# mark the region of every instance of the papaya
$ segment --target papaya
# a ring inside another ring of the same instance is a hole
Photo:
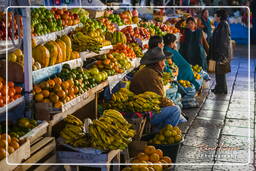
[[[44,46],[43,45],[40,45],[36,46],[36,47],[32,49],[32,55],[36,61],[40,63],[43,66],[41,67],[45,67],[49,66],[50,57],[50,53],[48,49]]]
[[[57,40],[56,41],[56,42],[59,46],[61,48],[62,54],[62,62],[67,61],[66,58],[67,60],[66,55],[66,47],[67,49],[65,42],[59,39]]]
[[[32,39],[32,48],[35,48],[37,45],[36,41],[33,37]]]
[[[80,57],[80,56],[79,52],[75,51],[72,51],[71,55],[71,59],[76,59]]]
[[[55,65],[57,60],[58,54],[58,48],[55,42],[54,41],[50,41],[46,43],[45,46],[49,51],[50,53],[50,58],[49,65],[52,66],[50,65]]]
[[[58,43],[55,42],[58,50],[58,54],[57,58],[56,63],[60,63],[63,62],[63,55],[62,50]]]
[[[70,60],[71,56],[72,48],[72,43],[70,37],[66,35],[65,35],[60,38],[64,43],[65,41],[66,47],[66,61]]]

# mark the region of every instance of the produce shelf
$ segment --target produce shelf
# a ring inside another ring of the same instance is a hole
[[[128,25],[118,26],[118,30],[123,30],[121,29],[125,28],[129,26],[133,26],[131,27],[133,28],[137,27],[137,24],[130,24]]]
[[[79,24],[72,26],[68,26],[63,29],[63,30],[55,32],[50,33],[45,35],[39,36],[34,37],[34,38],[36,42],[36,44],[42,44],[47,42],[51,40],[55,41],[59,36],[61,36],[66,35],[72,31],[73,31],[78,27],[80,27],[84,25],[80,23],[81,24]]]
[[[24,96],[21,97],[14,101],[3,107],[0,107],[0,114],[2,114],[6,112],[6,109],[10,110],[15,107],[24,102]]]
[[[92,52],[85,52],[87,51],[83,52],[80,52],[80,56],[84,62],[85,61],[87,60],[85,59],[96,57],[94,56],[102,55],[108,53],[112,48],[113,50],[113,46],[111,45],[109,46],[102,47],[99,53],[99,54]]]
[[[32,72],[32,75],[33,83],[36,84],[46,79],[47,78],[51,77],[55,75],[60,72],[61,72],[62,67],[64,64],[68,64],[70,65],[72,69],[78,67],[82,66],[83,64],[83,62],[81,58],[77,58],[79,59],[69,60],[71,61],[66,61],[62,63],[51,66],[37,70]]]

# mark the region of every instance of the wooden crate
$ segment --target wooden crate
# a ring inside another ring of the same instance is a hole
[[[31,146],[31,157],[29,157],[26,161],[22,162],[29,165],[21,165],[16,168],[15,171],[24,171],[29,169],[32,167],[36,167],[37,168],[32,170],[45,170],[50,167],[50,165],[34,166],[33,165],[33,163],[38,163],[36,164],[45,163],[56,163],[56,158],[55,151],[56,145],[55,138],[53,137],[43,137],[45,138],[41,138],[37,141]]]
[[[137,118],[127,119],[127,121],[133,125],[133,129],[137,130],[136,131],[136,135],[134,137],[135,140],[140,140],[140,138],[141,138],[144,131],[144,130],[147,120],[146,116],[145,118]]]
[[[14,152],[8,156],[8,161],[9,165],[8,163],[7,165],[6,158],[1,160],[0,162],[0,166],[1,170],[5,171],[9,171],[14,169],[18,166],[14,164],[18,164],[30,157],[30,142],[28,140],[26,141]],[[10,164],[11,164],[13,164],[11,166]]]
[[[48,122],[44,121],[42,121],[38,126],[34,128],[29,132],[20,138],[21,140],[25,139],[29,140],[32,145],[37,139],[38,139],[47,133],[48,125],[49,125]]]

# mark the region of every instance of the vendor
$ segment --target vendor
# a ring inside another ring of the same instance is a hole
[[[202,9],[201,17],[198,21],[198,27],[200,28],[206,33],[207,37],[207,42],[210,43],[210,40],[212,36],[212,28],[211,23],[209,19],[209,13],[208,9],[204,9],[203,11]]]
[[[167,98],[165,97],[162,77],[162,73],[165,66],[165,62],[166,58],[162,49],[158,47],[157,47],[147,51],[141,61],[141,64],[146,66],[137,72],[134,76],[131,82],[130,89],[130,90],[136,94],[140,94],[145,92],[148,91],[154,92],[161,96],[162,96],[161,108],[161,112],[157,114],[153,114],[152,118],[151,119],[151,124],[156,127],[160,129],[164,127],[168,124],[175,126],[180,123],[182,122],[186,122],[186,120],[181,114],[181,109],[177,106],[175,106],[173,102]]]
[[[202,30],[197,28],[195,19],[193,17],[189,17],[186,21],[186,28],[184,29],[180,27],[179,26],[180,23],[177,23],[176,27],[177,27],[181,30],[183,34],[180,45],[180,52],[188,62],[192,65],[196,65],[203,66],[201,67],[205,70],[207,70],[207,62],[206,53],[208,53],[209,46],[207,41],[206,40]]]
[[[195,87],[197,91],[198,90],[200,89],[200,85],[196,80],[194,76],[193,72],[190,66],[190,65],[177,50],[176,41],[176,36],[173,34],[166,34],[164,37],[164,49],[165,55],[172,54],[172,56],[171,57],[173,62],[178,66],[179,69],[178,78],[176,79],[181,80],[186,80],[190,81]]]

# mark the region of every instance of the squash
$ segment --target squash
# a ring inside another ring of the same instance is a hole
[[[65,62],[67,60],[66,55],[66,50],[67,46],[66,46],[65,42],[59,39],[57,40],[56,41],[57,45],[58,44],[62,51],[62,62]]]
[[[41,67],[45,67],[49,66],[50,57],[50,53],[48,49],[44,46],[43,45],[40,45],[36,46],[36,47],[32,49],[32,55],[36,61],[40,63],[43,66]]]
[[[65,41],[66,47],[66,61],[69,61],[71,58],[72,47],[72,43],[70,37],[66,35],[65,35],[60,38],[64,43]]]
[[[54,41],[50,41],[46,43],[45,46],[49,51],[50,53],[50,59],[49,64],[50,66],[55,65],[57,60],[58,54],[58,47],[57,47],[55,42]]]
[[[56,63],[59,63],[63,62],[63,55],[62,50],[59,45],[59,44],[55,42],[58,50],[58,54],[57,58]]]

